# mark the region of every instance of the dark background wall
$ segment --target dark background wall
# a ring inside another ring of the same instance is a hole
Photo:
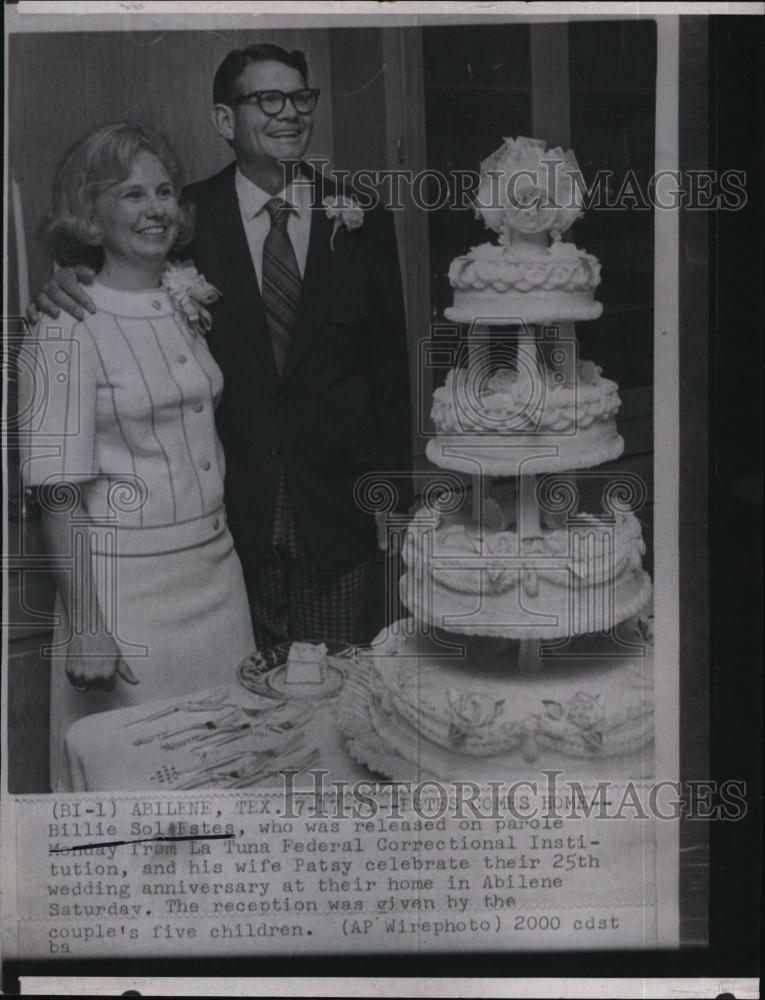
[[[611,171],[610,193],[614,199],[630,170],[644,192],[655,167],[656,27],[652,21],[573,23],[568,26],[513,24],[479,26],[468,30],[455,26],[423,28],[427,164],[445,171],[472,170],[508,136],[529,135],[574,150],[586,184],[592,184],[598,171]],[[593,208],[574,224],[567,236],[601,260],[603,279],[596,296],[604,305],[602,318],[576,326],[584,358],[593,358],[625,390],[651,385],[653,358],[653,214],[650,209],[630,211]],[[450,260],[470,246],[487,241],[490,236],[470,209],[456,212],[447,208],[430,214],[431,282],[435,314],[441,315],[452,299],[447,274]],[[542,90],[550,103],[538,98]]]

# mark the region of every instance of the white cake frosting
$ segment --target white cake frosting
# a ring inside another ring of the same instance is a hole
[[[481,531],[464,511],[443,516],[423,508],[413,519],[405,537],[402,554],[408,568],[400,583],[401,600],[417,618],[440,628],[469,635],[504,636],[522,639],[550,639],[608,630],[639,612],[651,599],[650,577],[642,570],[642,556],[645,551],[640,525],[633,513],[621,513],[609,518],[578,514],[567,526],[557,529],[540,528],[539,536],[519,539],[517,531]]]
[[[448,276],[453,289],[453,306],[445,311],[447,318],[478,327],[509,326],[521,331],[518,341],[533,342],[533,327],[598,318],[603,309],[593,296],[600,282],[600,264],[597,258],[560,237],[582,214],[581,175],[573,152],[547,148],[544,141],[519,137],[505,142],[482,163],[476,210],[488,229],[497,234],[497,243],[484,243],[452,261]],[[538,365],[538,372],[502,368],[485,379],[485,366],[472,364],[468,369],[454,368],[433,395],[432,418],[438,435],[427,443],[427,457],[437,466],[474,475],[503,476],[563,471],[589,467],[617,459],[625,447],[614,420],[620,405],[618,386],[590,362],[581,362],[572,378]]]
[[[539,537],[521,538],[514,530],[496,531],[483,530],[464,512],[444,515],[422,508],[413,519],[404,539],[403,554],[407,564],[432,575],[439,584],[452,591],[480,594],[502,594],[520,586],[529,598],[536,597],[543,583],[568,589],[580,583],[600,584],[640,569],[645,548],[640,522],[633,513],[617,513],[612,519],[581,513],[564,526],[553,530],[541,526]]]
[[[395,775],[406,760],[418,771],[450,779],[500,777],[575,761],[576,776],[646,776],[652,772],[653,692],[649,618],[651,580],[641,567],[645,549],[638,517],[624,509],[598,515],[541,506],[533,476],[597,466],[620,457],[624,447],[615,419],[621,404],[617,385],[590,361],[576,361],[575,338],[531,328],[598,317],[603,307],[593,298],[601,278],[598,258],[560,237],[583,212],[574,153],[523,137],[508,140],[483,163],[476,211],[498,237],[453,260],[448,273],[454,296],[447,318],[482,327],[519,327],[502,342],[472,326],[466,367],[454,367],[434,394],[431,414],[437,433],[427,444],[427,456],[435,465],[474,476],[471,513],[439,497],[439,511],[424,506],[412,519],[403,538],[400,598],[413,617],[380,635],[349,686],[341,712],[359,759]],[[518,477],[511,499],[505,484],[492,488],[486,477]]]
[[[548,149],[544,141],[521,137],[507,140],[481,164],[481,177],[476,199],[476,213],[498,237],[498,243],[484,243],[452,261],[448,276],[454,292],[453,307],[446,311],[447,318],[463,322],[541,323],[595,319],[602,313],[602,307],[593,297],[600,280],[600,265],[597,258],[571,243],[562,241],[561,236],[582,213],[581,173],[572,150]]]
[[[594,300],[594,292],[600,282],[600,263],[594,256],[558,239],[548,247],[516,241],[511,245],[484,244],[453,260],[449,269],[449,281],[454,291],[453,307],[446,312],[447,318],[465,322],[486,320],[522,323],[539,323],[596,319],[602,312],[602,305]]]
[[[531,386],[528,377],[509,369],[499,369],[481,384],[465,369],[452,369],[448,374],[445,384],[434,391],[431,415],[438,432],[446,434],[480,432],[506,433],[530,431],[543,434],[589,428],[593,422],[611,420],[619,410],[621,403],[616,382],[602,377],[602,370],[586,361],[579,364],[580,373],[585,367],[592,373],[588,383],[579,376],[574,386],[556,385],[555,373],[549,372],[539,378],[541,385]]]
[[[535,762],[551,751],[560,764],[565,758],[594,759],[634,755],[653,740],[653,664],[651,647],[637,639],[629,657],[608,638],[579,639],[579,646],[544,659],[538,671],[523,671],[514,667],[511,644],[420,633],[390,636],[373,647],[370,684],[373,695],[370,707],[370,721],[381,737],[400,750],[417,748],[418,758],[452,764],[460,758],[516,756],[519,761]],[[580,659],[586,646],[592,659]]]

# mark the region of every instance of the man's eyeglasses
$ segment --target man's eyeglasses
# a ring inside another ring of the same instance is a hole
[[[301,89],[288,94],[278,90],[265,90],[252,92],[234,99],[231,105],[237,105],[254,102],[266,116],[275,116],[281,113],[285,106],[287,100],[291,101],[295,110],[299,114],[309,114],[315,109],[320,93],[320,89]]]

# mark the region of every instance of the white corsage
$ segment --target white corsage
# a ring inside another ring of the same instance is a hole
[[[183,313],[189,327],[195,335],[205,335],[210,331],[212,323],[211,315],[205,307],[214,303],[220,296],[219,291],[200,274],[192,262],[188,261],[183,263],[168,263],[162,271],[162,286],[166,289],[175,308]]]
[[[363,212],[355,198],[340,195],[325,197],[322,202],[329,220],[335,220],[330,242],[332,251],[334,251],[334,240],[337,233],[343,227],[350,231],[360,228],[364,221]]]

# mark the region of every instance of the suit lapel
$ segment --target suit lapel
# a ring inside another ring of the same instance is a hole
[[[205,207],[204,247],[204,267],[208,280],[221,292],[222,303],[235,314],[237,321],[233,326],[248,349],[254,351],[271,375],[277,377],[269,330],[242,220],[234,183],[235,165],[222,175],[219,189]]]
[[[236,165],[232,165],[220,174],[218,187],[199,213],[195,244],[205,276],[222,293],[222,303],[237,316],[235,329],[248,349],[254,352],[273,378],[278,379],[267,321],[243,225],[234,181]],[[286,379],[295,368],[319,332],[347,269],[356,241],[356,232],[341,229],[332,240],[334,220],[329,220],[317,197],[317,207],[312,208],[309,245],[298,311],[282,378]],[[317,191],[334,194],[334,187],[305,166],[306,173],[315,178]]]
[[[332,241],[334,220],[329,220],[323,207],[318,205],[312,209],[309,245],[297,317],[282,377],[286,379],[295,368],[319,332],[333,299],[339,288],[348,266],[356,240],[356,232],[341,229]]]

